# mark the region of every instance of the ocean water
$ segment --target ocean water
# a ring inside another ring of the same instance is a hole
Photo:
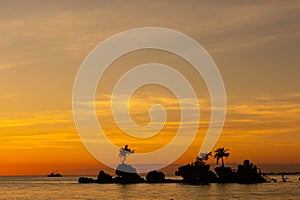
[[[175,199],[234,199],[300,199],[300,181],[298,180],[299,176],[290,175],[288,178],[288,182],[281,182],[245,185],[243,184],[216,184],[214,183],[206,185],[190,185],[174,183],[170,184],[148,184],[144,183],[124,185],[116,184],[77,184],[78,176],[70,176],[58,178],[54,177],[0,177],[0,199]],[[270,176],[279,180],[280,180],[280,176]]]

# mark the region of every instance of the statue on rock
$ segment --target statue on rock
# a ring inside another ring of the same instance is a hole
[[[119,156],[121,160],[121,161],[123,165],[126,160],[127,155],[129,156],[131,154],[135,153],[135,150],[131,150],[130,147],[129,149],[127,143],[124,148],[120,148],[119,152]]]
[[[120,148],[119,153],[121,164],[118,165],[115,171],[115,174],[118,176],[114,179],[118,182],[121,183],[135,183],[144,182],[144,179],[140,177],[137,173],[136,169],[130,165],[129,164],[125,164],[126,158],[128,156],[131,154],[132,154],[136,151],[130,149],[127,144],[122,148]]]

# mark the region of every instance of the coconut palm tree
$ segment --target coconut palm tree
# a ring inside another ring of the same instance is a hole
[[[214,158],[215,158],[217,159],[216,164],[220,163],[219,162],[219,160],[220,158],[222,162],[222,166],[224,169],[224,161],[223,157],[227,157],[225,158],[229,157],[229,155],[228,150],[230,149],[226,149],[223,147],[224,148],[219,148],[213,152],[215,152]]]

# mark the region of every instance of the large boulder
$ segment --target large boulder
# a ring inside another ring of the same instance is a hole
[[[190,164],[183,166],[179,167],[177,171],[176,170],[175,175],[183,177],[183,182],[189,183],[192,184],[203,184],[208,183],[217,182],[217,177],[215,173],[210,170],[209,171],[210,165],[191,165]]]
[[[115,173],[117,174],[115,175],[122,176],[126,176],[132,174],[136,174],[137,172],[135,168],[130,165],[124,164],[119,164],[116,169]]]
[[[114,180],[119,183],[140,183],[146,181],[143,178],[138,175],[136,169],[130,165],[128,165],[123,163],[118,165],[116,170],[115,173],[117,176]]]
[[[243,165],[238,165],[237,175],[238,183],[242,183],[246,184],[253,183],[260,183],[267,182],[267,181],[262,175],[262,174],[257,171],[257,167],[251,163],[250,162],[249,160],[244,160],[244,161]]]
[[[112,176],[106,173],[102,170],[101,170],[98,175],[98,177],[97,182],[104,183],[109,183],[113,181],[113,180]]]
[[[80,177],[78,180],[79,183],[95,183],[96,181],[94,179],[85,177]]]
[[[230,167],[217,167],[216,166],[215,171],[217,174],[219,178],[219,182],[224,183],[233,183],[237,182],[237,174],[235,172],[234,173]]]
[[[148,182],[155,183],[164,182],[165,178],[165,174],[163,172],[159,172],[155,170],[154,171],[150,171],[146,176],[147,183]]]

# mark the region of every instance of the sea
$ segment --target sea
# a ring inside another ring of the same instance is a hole
[[[221,184],[213,183],[205,185],[191,185],[179,183],[153,184],[142,183],[136,184],[129,184],[125,185],[119,184],[79,184],[77,181],[80,176],[50,177],[34,176],[0,177],[0,199],[130,199],[134,200],[145,199],[172,199],[176,200],[201,199],[265,199],[300,199],[300,186],[299,175],[288,175],[287,182],[281,182],[281,176],[272,176],[272,178],[276,178],[278,182],[254,184]],[[176,177],[167,177],[171,179]],[[97,177],[88,176],[92,178]]]

